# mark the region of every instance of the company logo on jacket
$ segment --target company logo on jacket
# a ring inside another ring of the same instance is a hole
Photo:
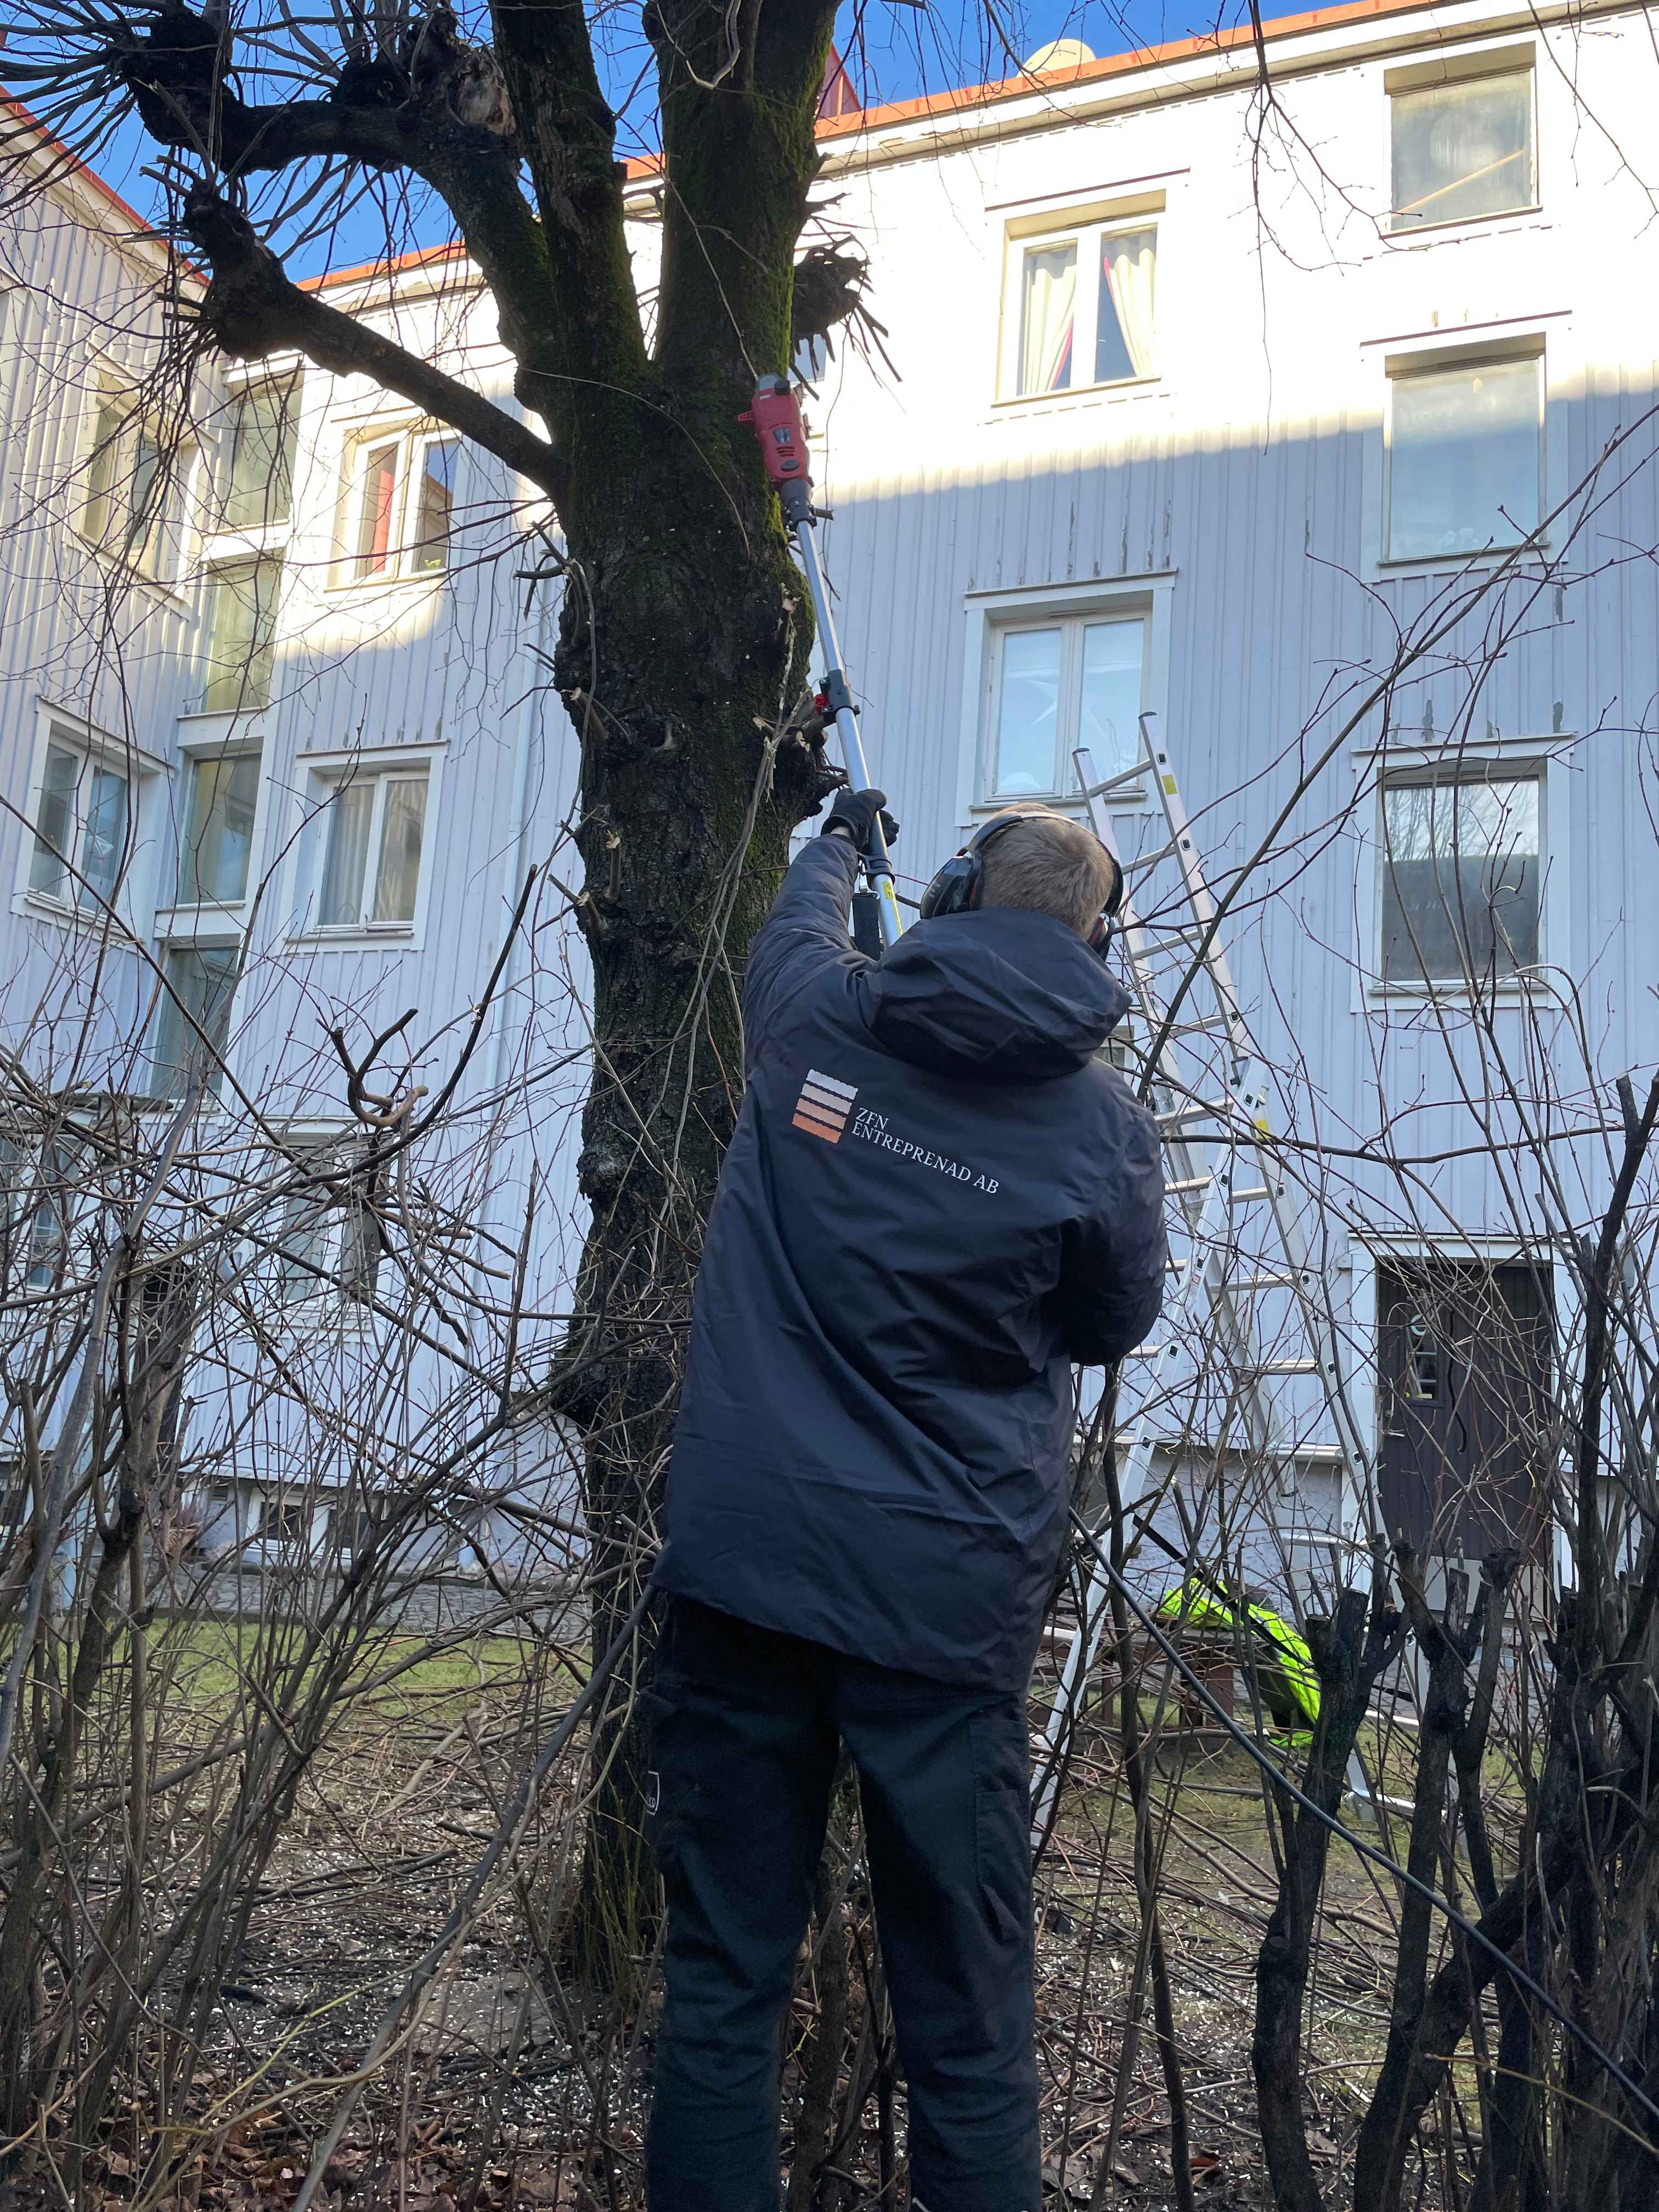
[[[935,1170],[988,1194],[997,1194],[1000,1182],[926,1146],[889,1131],[886,1115],[867,1106],[860,1108],[852,1120],[851,1134],[910,1163]],[[838,1143],[847,1129],[858,1088],[810,1068],[793,1114],[793,1127],[831,1143]]]
[[[793,1126],[832,1144],[840,1141],[858,1089],[810,1068],[793,1112]]]

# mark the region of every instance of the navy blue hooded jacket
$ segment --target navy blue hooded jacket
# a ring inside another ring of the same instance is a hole
[[[894,1668],[964,1685],[1024,1686],[1065,1535],[1073,1411],[1070,1364],[1111,1362],[1140,1342],[1158,1313],[1166,1267],[1156,1125],[1095,1054],[1127,1004],[1123,990],[1080,937],[1054,916],[999,908],[920,922],[875,964],[852,948],[845,923],[857,860],[847,840],[826,836],[799,854],[750,951],[744,988],[747,1089],[706,1233],[667,1490],[667,1539],[658,1584],[743,1619]]]

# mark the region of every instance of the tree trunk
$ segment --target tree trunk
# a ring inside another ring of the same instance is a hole
[[[811,620],[778,519],[757,495],[746,514],[713,478],[690,483],[676,465],[613,505],[594,543],[574,542],[556,668],[562,695],[581,740],[581,848],[586,887],[578,911],[592,965],[593,1067],[578,1173],[592,1214],[558,1406],[584,1429],[594,1660],[608,1648],[651,1565],[701,1237],[742,1091],[740,957],[781,880],[793,826],[830,786],[819,757],[778,732],[805,679]],[[654,1890],[644,1837],[641,1763],[622,1695],[596,1726],[599,1783],[590,1819],[574,1940],[578,1966],[597,1986],[626,1992],[652,1942]]]

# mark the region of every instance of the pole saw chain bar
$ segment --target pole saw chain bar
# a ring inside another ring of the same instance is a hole
[[[826,665],[814,710],[839,732],[848,781],[854,790],[868,788],[871,781],[857,723],[857,712],[842,662],[830,604],[813,533],[818,515],[813,506],[806,437],[797,393],[785,377],[769,374],[757,381],[751,406],[737,418],[753,429],[769,480],[776,491],[806,581]],[[884,836],[878,819],[860,860],[865,878],[875,898],[883,945],[895,944],[902,928]]]

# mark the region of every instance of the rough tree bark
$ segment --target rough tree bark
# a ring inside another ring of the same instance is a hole
[[[555,681],[580,738],[581,925],[592,961],[593,1073],[583,1126],[579,1182],[592,1209],[568,1351],[550,1398],[585,1433],[597,1656],[630,1606],[655,1513],[699,1239],[740,1091],[740,1030],[731,975],[775,887],[792,830],[832,785],[819,751],[779,732],[807,672],[811,623],[750,434],[737,422],[758,374],[786,368],[833,0],[653,0],[644,20],[658,62],[663,260],[649,339],[623,223],[624,178],[582,8],[552,0],[493,9],[494,47],[467,44],[444,4],[385,11],[376,43],[342,51],[331,79],[319,65],[315,27],[300,41],[279,0],[237,17],[166,0],[159,11],[117,9],[84,38],[118,91],[194,180],[179,202],[183,230],[210,279],[198,313],[209,342],[238,359],[291,347],[330,372],[363,374],[475,441],[550,496],[568,552]],[[496,304],[520,399],[538,429],[290,282],[243,211],[251,178],[320,161],[418,175],[442,197]],[[603,1985],[627,1985],[649,1915],[637,1777],[625,1742],[610,1759],[588,1841],[577,1948]],[[243,46],[255,27],[285,41],[319,96],[254,103],[243,72],[270,58]],[[857,283],[808,258],[801,295],[847,313]]]

